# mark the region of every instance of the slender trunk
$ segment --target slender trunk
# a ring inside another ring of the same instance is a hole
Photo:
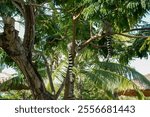
[[[74,90],[74,80],[72,83],[70,80],[69,72],[69,68],[68,68],[66,76],[65,86],[64,95],[64,99],[67,100],[74,100],[75,99]],[[73,76],[75,80],[75,75],[73,75]]]
[[[71,82],[70,76],[69,73],[70,75],[69,71],[70,73],[69,69],[69,65],[68,68],[66,78],[67,78],[66,81],[65,86],[64,99],[66,99],[67,101],[67,99],[71,100],[75,99],[74,90],[75,75],[72,73],[71,72],[72,76],[72,80],[73,79]],[[72,43],[70,50],[69,48],[72,59],[72,68],[74,65],[74,61],[76,54],[76,50],[75,52],[76,46],[76,42],[75,44],[76,38],[76,21],[77,19],[75,15],[74,15],[72,19],[72,33],[73,35],[72,40],[71,44]]]
[[[69,68],[67,71],[65,84],[64,97],[65,100],[67,100],[69,95]]]

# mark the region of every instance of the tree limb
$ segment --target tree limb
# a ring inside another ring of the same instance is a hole
[[[81,44],[80,49],[81,50],[89,44],[91,43],[89,42],[93,42],[92,41],[97,39],[100,38],[104,37],[104,35],[97,34],[93,36]]]
[[[23,16],[23,18],[25,14],[24,1],[22,0],[11,0],[13,5],[17,8],[18,8],[18,9],[21,13]]]
[[[149,31],[150,29],[150,28],[134,28],[136,29],[132,29],[128,31],[123,32],[125,33],[125,32],[138,31],[142,31],[146,30]]]
[[[117,33],[115,34],[119,35],[131,38],[141,38],[145,39],[149,37],[147,36],[142,36],[130,35],[121,33]]]
[[[41,55],[44,61],[46,68],[47,73],[49,80],[50,86],[53,94],[55,95],[55,90],[53,82],[51,75],[51,74],[48,62],[46,58],[42,52],[35,50],[34,51]]]
[[[51,75],[51,74],[50,70],[49,65],[45,56],[42,54],[43,59],[45,63],[46,67],[47,74],[49,79],[50,85],[52,92],[52,94],[56,95],[55,94],[55,90],[53,82]]]
[[[91,43],[89,42],[93,42],[91,41],[95,40],[99,38],[103,38],[101,37],[107,36],[105,35],[95,34],[97,35],[91,36],[91,38],[90,38],[86,41],[81,44],[80,49],[81,50],[89,44]],[[131,35],[120,33],[113,33],[119,35],[120,35],[131,38],[142,38],[145,39],[149,37],[147,36],[139,36]],[[150,28],[139,28],[135,29],[131,29],[130,31],[144,30],[150,30]]]
[[[23,45],[28,52],[28,57],[31,61],[31,51],[33,47],[35,35],[35,20],[34,7],[28,4],[24,4],[26,3],[22,0],[12,0],[12,2],[19,10],[23,16],[25,20],[25,33],[23,43]]]
[[[55,96],[55,97],[57,100],[60,95],[65,85],[66,79],[68,78],[65,78],[59,88]]]
[[[35,35],[35,21],[34,8],[33,7],[29,5],[25,5],[25,12],[26,10],[25,15],[25,32],[23,44],[25,48],[29,51],[29,56],[30,56],[32,48],[33,48],[34,41]]]
[[[2,33],[0,33],[0,47],[2,47]]]
[[[108,46],[104,45],[98,45],[100,46],[93,44],[92,43],[92,47],[96,49],[102,48],[106,48]]]

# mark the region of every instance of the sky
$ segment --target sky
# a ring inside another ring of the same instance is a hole
[[[131,61],[130,65],[132,65],[130,66],[134,68],[139,72],[143,74],[143,75],[150,74],[150,54],[148,58],[149,59],[143,59],[145,58],[141,59],[138,58],[133,61]],[[143,20],[150,23],[150,13],[146,15],[147,16],[143,18]]]
[[[150,57],[149,55],[149,59],[140,59],[138,58],[133,61],[130,62],[130,66],[133,68],[134,68],[139,72],[144,75],[149,74],[150,74]]]

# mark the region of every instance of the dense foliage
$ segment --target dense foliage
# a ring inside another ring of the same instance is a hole
[[[25,0],[25,4],[34,7],[36,19],[35,22],[35,32],[34,45],[32,49],[32,61],[44,81],[47,90],[59,99],[63,99],[65,92],[64,86],[67,78],[68,56],[67,44],[76,40],[81,41],[81,50],[76,55],[74,61],[73,72],[75,75],[75,81],[74,94],[77,99],[119,99],[114,94],[118,91],[130,89],[135,89],[139,91],[139,87],[133,82],[137,80],[146,87],[150,87],[150,82],[141,74],[129,67],[128,63],[135,58],[148,58],[150,50],[150,24],[142,21],[142,18],[148,14],[150,10],[150,0]],[[32,99],[31,94],[25,91],[26,90],[26,80],[23,80],[24,84],[20,79],[24,78],[19,68],[11,58],[0,48],[0,71],[8,66],[14,68],[18,73],[17,79],[15,78],[16,85],[10,89],[8,91],[16,89],[14,87],[19,86],[23,88],[19,95],[17,90],[16,94],[18,99]],[[12,0],[0,1],[0,17],[9,16],[14,17],[20,25],[25,26],[26,21],[18,8],[11,4]],[[107,37],[111,37],[111,51],[112,49],[111,57],[107,58],[108,53],[107,44]],[[103,34],[107,29],[105,28],[111,28],[111,34]],[[4,82],[6,84],[1,84],[9,87],[12,84]],[[22,97],[23,93],[27,93],[29,97]],[[105,27],[105,22],[109,22],[110,25]],[[3,30],[3,23],[1,22],[0,28]],[[4,89],[2,85],[0,90]],[[0,98],[8,98],[6,96]],[[17,98],[12,96],[11,98]],[[49,81],[52,79],[53,82]]]

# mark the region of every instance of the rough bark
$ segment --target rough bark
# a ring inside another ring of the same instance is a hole
[[[29,51],[25,48],[20,39],[18,35],[18,31],[16,29],[15,31],[14,24],[15,20],[13,18],[7,17],[3,19],[4,23],[4,31],[0,36],[0,45],[3,49],[14,61],[18,66],[24,75],[27,80],[29,86],[32,92],[34,99],[54,99],[53,97],[46,89],[43,81],[37,70],[32,63],[31,59],[29,57]]]
[[[6,40],[11,41],[6,44],[6,41],[3,41],[2,47],[7,53],[16,63],[24,75],[27,80],[29,86],[35,99],[54,99],[52,95],[47,91],[46,90],[44,83],[36,68],[34,66],[32,62],[32,52],[35,36],[35,15],[34,13],[35,9],[32,5],[28,4],[27,4],[22,0],[12,0],[12,2],[18,9],[21,13],[24,18],[25,22],[25,33],[24,37],[23,42],[21,42],[19,37],[18,36],[18,31],[17,31],[13,28],[13,29],[8,35],[4,29],[4,35],[3,40]],[[5,28],[9,30],[10,26],[10,23],[9,23],[8,27]],[[8,22],[7,22],[3,24],[6,26],[7,26]],[[28,2],[31,3],[32,1],[32,0]],[[13,42],[13,44],[9,43],[12,42]],[[11,27],[15,27],[13,26],[11,26]],[[8,36],[11,35],[10,37]],[[15,46],[12,45],[14,44]]]
[[[68,100],[72,100],[75,99],[74,90],[75,75],[72,73],[74,75],[72,76],[73,78],[72,82],[70,77],[69,73],[70,75],[69,70],[69,65],[68,67],[67,74],[66,75],[65,90],[64,95],[64,99]],[[70,50],[68,50],[72,56],[72,68],[74,66],[74,62],[76,55],[76,50],[75,52],[76,48],[76,42],[75,44],[76,38],[76,25],[77,17],[78,19],[79,15],[76,16],[75,14],[72,19],[72,26],[73,24],[72,29],[72,33],[73,35],[71,44],[71,48],[67,48]]]
[[[64,95],[64,99],[67,100],[74,100],[75,99],[74,90],[74,81],[72,82],[71,83],[69,73],[69,69],[68,67],[65,81],[65,86]],[[75,75],[73,74],[74,79],[75,79]]]

